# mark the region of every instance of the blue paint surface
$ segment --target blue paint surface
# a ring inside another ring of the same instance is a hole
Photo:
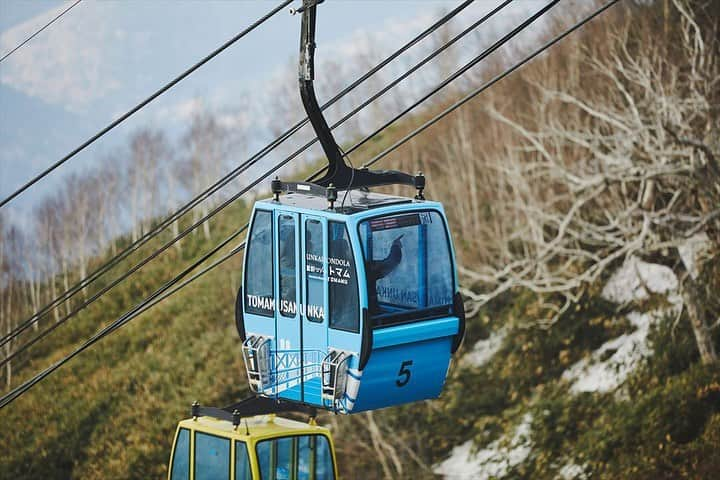
[[[357,399],[352,413],[376,409],[438,397],[443,388],[450,359],[450,347],[451,337],[441,337],[435,339],[378,348],[374,348],[369,362],[364,372]],[[409,379],[405,373],[400,371],[409,371]]]
[[[456,334],[458,330],[458,321],[457,317],[445,317],[447,318],[436,319],[378,329],[375,329],[373,333],[373,349],[381,349],[393,346],[400,347],[409,343],[416,343],[428,339],[448,337]]]
[[[271,349],[274,355],[275,382],[291,382],[265,395],[327,408],[322,402],[319,364],[330,349],[341,350],[352,355],[348,365],[352,372],[358,368],[362,344],[363,318],[359,319],[360,324],[357,332],[330,328],[332,308],[329,304],[327,260],[329,256],[328,240],[329,222],[341,222],[346,225],[352,250],[352,259],[356,267],[360,311],[368,308],[368,296],[364,261],[358,230],[359,223],[371,217],[401,212],[434,211],[446,222],[440,203],[424,201],[381,207],[349,215],[329,211],[311,210],[265,200],[256,203],[255,210],[271,211],[273,216],[273,257],[266,260],[273,263],[273,286],[275,309],[272,317],[243,312],[246,335],[260,335],[272,338]],[[372,329],[372,348],[367,365],[360,374],[360,384],[351,413],[370,410],[438,397],[443,388],[449,364],[451,343],[459,328],[459,319],[454,315]],[[278,310],[280,298],[280,282],[281,268],[287,268],[276,261],[280,254],[279,219],[281,215],[289,215],[295,220],[296,298],[298,304],[293,314],[281,314]],[[321,221],[323,234],[322,251],[326,268],[320,272],[308,267],[306,225],[309,220]],[[325,319],[311,322],[303,311],[308,304],[316,303],[322,298]],[[427,264],[431,259],[419,259],[420,278],[426,283]],[[454,253],[450,242],[453,290],[457,289]],[[307,276],[323,279],[324,290],[312,279]],[[422,305],[427,305],[428,299],[423,292]],[[426,240],[424,233],[419,239],[423,245]]]

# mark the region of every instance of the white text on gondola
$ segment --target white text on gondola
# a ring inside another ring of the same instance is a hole
[[[247,303],[248,307],[261,309],[266,310],[275,310],[275,300],[272,298],[253,295],[247,294]]]

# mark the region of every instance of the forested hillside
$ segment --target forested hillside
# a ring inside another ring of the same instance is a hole
[[[627,0],[386,157],[381,167],[424,172],[428,180],[427,196],[445,203],[455,241],[468,320],[466,339],[451,367],[445,390],[440,399],[353,416],[320,416],[334,433],[342,478],[571,478],[710,479],[720,472],[720,90],[720,4],[710,0],[667,0],[636,2]],[[34,237],[5,222],[0,227],[0,325],[3,335],[30,318],[26,332],[3,345],[3,393],[73,350],[80,342],[107,325],[246,222],[251,200],[237,200],[66,323],[62,319],[138,262],[192,225],[230,195],[215,199],[168,225],[162,236],[143,245],[88,288],[79,288],[73,299],[37,318],[33,313],[160,224],[179,202],[171,193],[194,194],[223,174],[204,165],[220,168],[239,141],[209,112],[203,113],[177,142],[155,129],[139,130],[122,156],[128,173],[119,177],[109,165],[82,177],[68,177],[66,190],[36,208]],[[233,313],[242,257],[238,254],[83,353],[3,410],[4,428],[0,438],[0,478],[163,478],[176,421],[187,416],[191,401],[223,406],[248,395]],[[360,164],[520,58],[517,51],[505,50],[415,115],[377,137],[351,156]],[[18,350],[38,333],[57,324],[57,330],[24,352]],[[541,35],[547,39],[568,25],[558,16]],[[306,161],[291,171],[300,178],[311,167]],[[478,51],[489,40],[476,36]],[[243,176],[233,189],[249,183]]]

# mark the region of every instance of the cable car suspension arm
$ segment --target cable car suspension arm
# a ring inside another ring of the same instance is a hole
[[[395,171],[372,171],[365,169],[356,169],[348,166],[326,121],[318,104],[313,85],[315,73],[314,65],[316,18],[318,0],[303,0],[303,6],[296,11],[302,13],[299,70],[299,87],[304,108],[320,142],[328,161],[328,171],[326,176],[315,181],[315,184],[326,188],[332,186],[338,189],[344,189],[352,186],[358,188],[394,184],[404,184],[413,186],[417,188],[424,188],[424,177],[421,181],[421,187],[416,181],[416,177],[403,172]],[[281,187],[287,184],[277,183]]]
[[[299,403],[286,401],[279,399],[272,399],[264,397],[252,396],[231,405],[221,408],[202,406],[197,402],[192,403],[191,414],[194,419],[203,416],[211,417],[232,422],[235,427],[239,426],[241,418],[245,418],[260,415],[283,413],[300,413],[308,415],[309,419],[314,419],[317,415],[317,409],[312,406]]]

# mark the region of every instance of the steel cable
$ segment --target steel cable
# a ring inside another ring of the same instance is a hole
[[[229,243],[244,231],[246,227],[242,227],[185,269],[179,274],[167,282],[142,302],[137,305],[114,321],[109,325],[98,332],[68,355],[59,360],[39,374],[15,388],[0,399],[0,409],[2,409],[49,375],[58,368],[112,332],[121,327],[147,309],[151,303],[179,282],[193,270]]]
[[[19,44],[7,53],[0,58],[0,63],[26,44],[47,28],[58,20],[73,8],[81,2],[81,0],[76,0],[75,2],[61,12],[50,21]]]
[[[446,116],[476,96],[514,72],[546,50],[589,22],[609,8],[621,0],[611,0],[610,2],[564,32],[545,44],[537,50],[478,88],[435,116],[420,127],[404,137],[366,163],[364,167],[371,166],[406,142]],[[175,293],[182,288],[220,265],[234,256],[245,248],[247,242],[242,242],[240,245],[196,274],[192,277],[154,301],[146,308],[141,311],[144,311]],[[248,227],[247,223],[244,228]]]
[[[415,130],[396,142],[362,166],[367,167],[371,166],[402,145],[464,104],[508,76],[557,43],[620,1],[621,0],[611,0],[611,1],[541,47],[515,64],[511,67],[476,89],[426,122]],[[240,245],[196,274],[192,277],[154,301],[140,312],[144,311],[175,293],[182,288],[225,262],[244,249],[247,243],[243,241]],[[247,223],[244,228],[248,227]]]
[[[23,345],[17,350],[0,361],[0,367],[11,361],[40,340],[48,335],[62,324],[140,268],[169,248],[178,240],[189,234],[193,230],[210,218],[217,214],[260,182],[298,156],[317,141],[317,137],[307,143],[288,157],[277,164],[267,172],[214,209],[204,217],[182,232],[174,239],[168,242],[155,252],[95,294],[90,299]],[[464,65],[425,95],[348,150],[347,154],[355,151],[376,135],[448,85],[482,60],[506,43],[557,4],[561,0],[554,0],[542,8],[511,31]],[[353,115],[347,115],[330,128],[334,129]],[[366,106],[371,102],[367,101],[360,106],[353,110],[352,114],[356,113]],[[495,13],[500,10],[495,9],[491,14]],[[314,178],[322,169],[313,175]],[[489,18],[487,14],[483,19]],[[398,79],[406,78],[402,76]]]
[[[460,100],[448,107],[440,113],[394,143],[392,145],[375,156],[363,166],[368,167],[373,165],[393,151],[466,103],[514,72],[557,43],[620,1],[621,0],[611,0],[611,1],[561,34],[557,36],[500,74],[494,77],[489,81],[472,91]]]
[[[214,209],[204,217],[182,232],[174,239],[166,243],[159,249],[102,289],[77,308],[57,322],[53,324],[11,354],[0,361],[0,367],[11,361],[40,340],[44,338],[70,318],[143,266],[169,248],[178,240],[189,234],[193,230],[210,218],[221,211],[264,179],[295,158],[317,141],[316,137],[284,160],[277,164],[265,174],[244,188]],[[362,140],[347,150],[347,154],[355,151],[380,132],[401,118],[465,73],[471,68],[510,40],[556,5],[561,0],[553,0],[478,55],[461,67],[433,89]],[[330,128],[335,128],[341,123],[347,120],[352,115],[347,115]],[[367,105],[369,101],[353,110],[353,114],[359,111]]]
[[[379,127],[369,135],[346,151],[348,155],[367,143],[370,139],[416,108],[469,70],[498,49],[560,2],[562,0],[553,0],[530,17],[525,20],[478,55],[457,70],[443,81],[428,92],[419,99]],[[310,178],[311,181],[327,170],[327,166],[315,172]]]

